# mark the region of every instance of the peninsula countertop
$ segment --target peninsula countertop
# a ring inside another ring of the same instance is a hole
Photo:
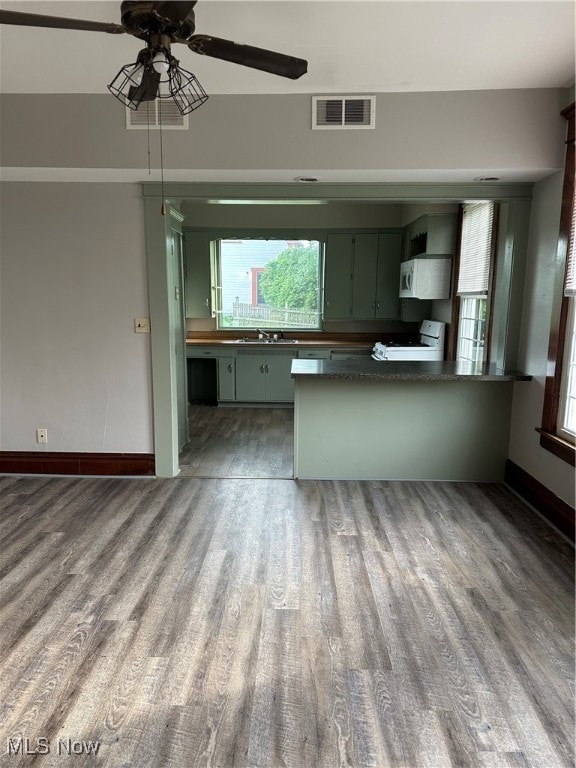
[[[377,361],[372,359],[348,361],[296,359],[292,361],[291,376],[296,380],[375,381],[445,381],[486,381],[495,382],[530,381],[532,376],[518,371],[498,369],[494,364],[463,362],[426,361]]]

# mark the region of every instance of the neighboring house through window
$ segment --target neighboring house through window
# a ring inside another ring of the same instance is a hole
[[[239,238],[233,237],[217,240],[217,316],[218,328],[316,329],[320,327],[320,312],[322,245],[319,241],[311,240],[284,239],[280,237],[245,237]]]

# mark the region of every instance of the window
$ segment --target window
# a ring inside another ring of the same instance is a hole
[[[567,143],[562,204],[555,276],[555,300],[553,305],[548,353],[548,374],[546,378],[542,422],[540,433],[540,445],[570,464],[575,465],[576,409],[576,356],[575,321],[576,283],[575,228],[576,222],[574,184],[575,162],[575,130],[574,103],[562,113],[568,121]]]
[[[218,273],[217,308],[218,328],[316,329],[320,327],[320,299],[321,243],[315,240],[293,239],[234,238],[217,240],[217,269]]]
[[[569,303],[568,321],[565,342],[568,353],[562,376],[559,407],[558,432],[561,437],[574,444],[576,437],[576,353],[575,300],[572,296]]]
[[[475,362],[484,360],[487,300],[486,296],[470,296],[461,298],[460,307],[457,360]]]
[[[490,281],[494,240],[495,205],[490,202],[477,202],[463,205],[462,210],[458,271],[457,294],[454,304],[457,328],[455,359],[459,361],[481,362],[487,359],[487,348],[486,342],[488,331]]]

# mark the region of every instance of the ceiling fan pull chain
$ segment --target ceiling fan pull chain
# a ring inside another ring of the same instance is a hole
[[[161,181],[161,196],[162,200],[161,207],[161,215],[166,216],[166,210],[164,196],[164,172],[163,149],[163,135],[162,112],[162,98],[157,98],[158,106],[159,123],[160,143],[160,159]]]
[[[150,130],[150,102],[148,101],[144,103],[146,103],[147,117],[147,144],[148,166],[148,175],[151,175],[151,153]]]

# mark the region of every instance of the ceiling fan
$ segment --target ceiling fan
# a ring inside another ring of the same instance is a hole
[[[196,77],[179,66],[179,62],[171,53],[171,44],[182,43],[196,53],[238,64],[291,79],[297,79],[307,72],[307,62],[302,59],[221,38],[195,33],[195,19],[194,10],[197,0],[181,0],[177,1],[155,0],[142,1],[124,0],[121,4],[121,24],[74,19],[6,10],[0,10],[0,24],[102,32],[110,34],[129,34],[146,42],[146,47],[139,52],[136,62],[124,66],[107,88],[123,103],[135,110],[142,102],[153,101],[157,98],[173,98],[182,114],[187,114],[204,102],[208,97]]]

